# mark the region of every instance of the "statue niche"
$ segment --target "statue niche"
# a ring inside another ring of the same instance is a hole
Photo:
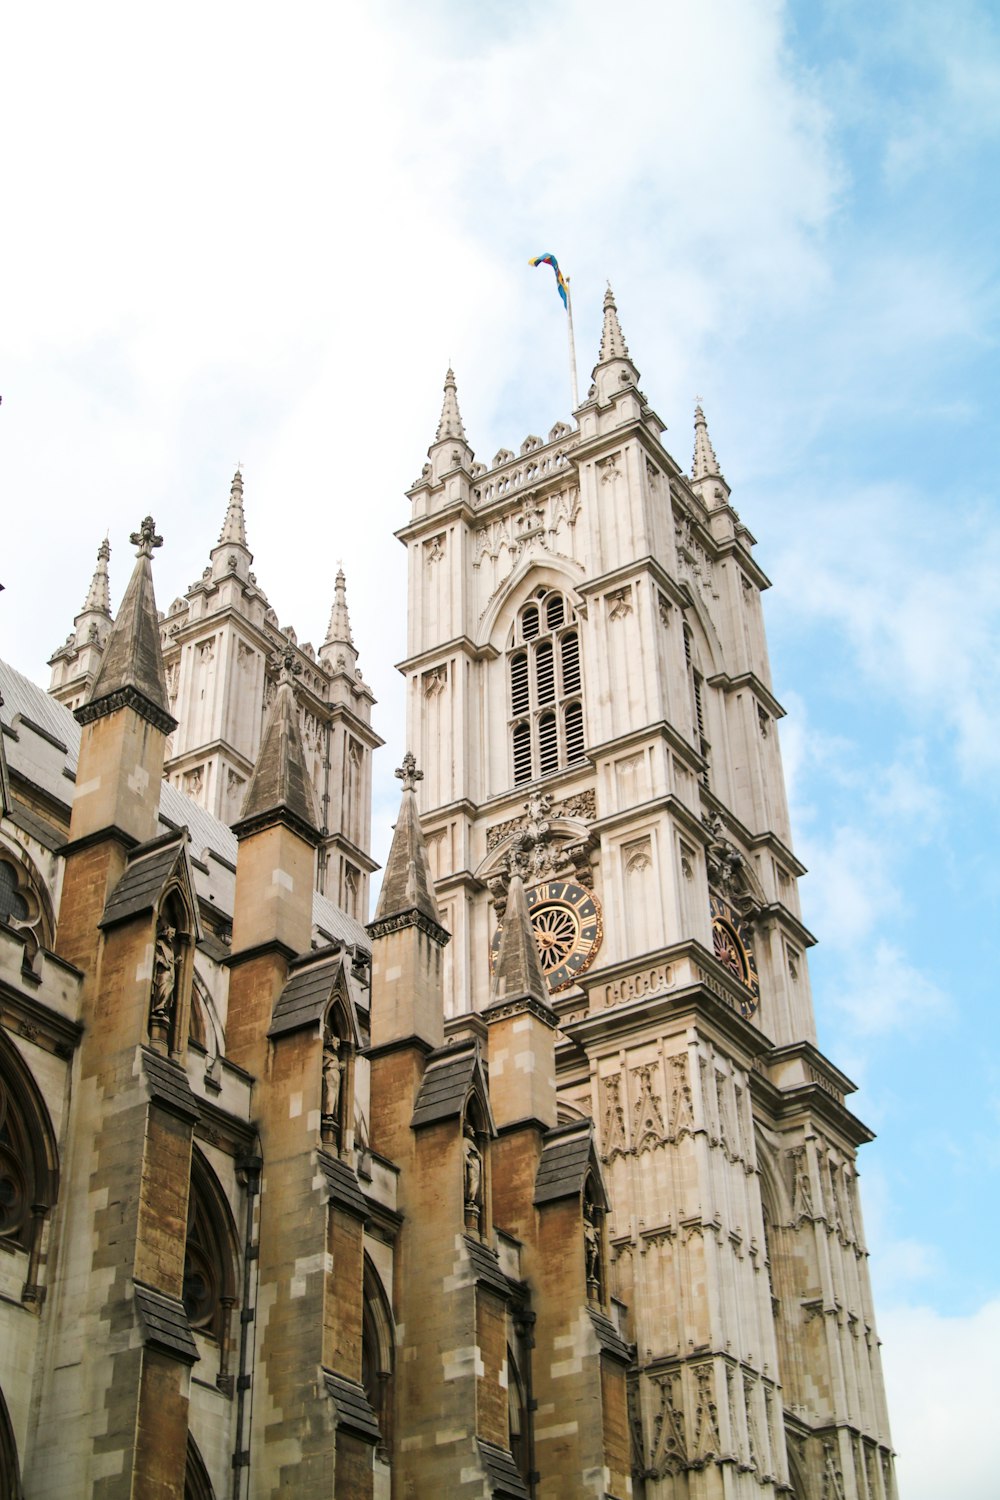
[[[462,1133],[463,1192],[464,1218],[466,1229],[480,1236],[484,1234],[485,1186],[485,1150],[486,1136],[475,1099],[470,1099],[466,1109]]]
[[[148,1016],[148,1031],[151,1044],[158,1050],[167,1053],[178,1050],[180,1035],[178,1019],[182,1005],[186,951],[189,945],[188,924],[184,907],[178,896],[171,894],[162,904],[157,921],[154,945],[153,969]]]
[[[342,1006],[336,1002],[327,1011],[323,1031],[322,1076],[321,1083],[321,1137],[324,1144],[341,1153],[346,1149],[351,1089],[349,1075],[352,1050]]]
[[[583,1204],[583,1229],[585,1256],[587,1294],[589,1300],[599,1304],[604,1302],[603,1231],[603,1214],[594,1194],[589,1176],[584,1189]]]

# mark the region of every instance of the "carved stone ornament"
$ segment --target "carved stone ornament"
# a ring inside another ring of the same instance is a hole
[[[650,1382],[659,1397],[659,1406],[654,1419],[648,1477],[659,1478],[680,1474],[689,1467],[680,1371],[651,1376]]]
[[[658,1070],[655,1064],[648,1064],[632,1070],[634,1097],[632,1135],[636,1154],[664,1144],[667,1138],[663,1117],[662,1103],[656,1088],[656,1075]]]
[[[593,889],[593,871],[589,860],[593,839],[588,835],[574,837],[555,830],[551,824],[554,819],[583,818],[588,808],[594,816],[594,798],[591,790],[557,804],[549,794],[534,791],[524,804],[525,816],[505,821],[487,831],[487,851],[493,851],[510,840],[510,847],[503,862],[487,879],[498,922],[502,923],[510,877],[516,871],[527,883],[549,880],[559,876],[572,878],[577,884],[589,890]]]
[[[602,1159],[609,1161],[618,1155],[625,1155],[628,1151],[624,1113],[621,1101],[621,1079],[619,1075],[610,1075],[600,1080]]]
[[[176,926],[161,918],[156,930],[149,1016],[149,1035],[152,1043],[165,1051],[171,1038],[176,1010],[180,959],[180,948]]]

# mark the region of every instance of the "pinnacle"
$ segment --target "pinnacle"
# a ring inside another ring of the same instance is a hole
[[[695,408],[695,436],[692,469],[692,479],[697,480],[713,477],[722,477],[717,458],[709,434],[707,424],[700,402]]]
[[[453,369],[449,367],[445,378],[442,411],[435,438],[435,442],[451,439],[458,439],[465,442],[466,436],[457,400],[457,388]]]
[[[234,544],[247,548],[247,543],[243,502],[243,484],[241,471],[238,466],[232,481],[228,505],[218,545]]]
[[[161,726],[165,722],[174,725],[169,713],[151,566],[151,551],[163,543],[148,515],[131,539],[137,547],[137,560],[114,624],[109,634],[100,667],[87,701],[86,708],[114,695],[140,696],[145,706],[138,711]]]
[[[101,613],[111,618],[108,566],[111,551],[107,534],[99,547],[97,555],[97,563],[81,613]]]
[[[629,352],[619,322],[616,305],[610,283],[608,283],[603,305],[603,328],[598,363],[603,364],[615,359],[630,359]]]
[[[403,782],[401,804],[381,888],[375,921],[415,911],[428,918],[440,928],[441,920],[434,893],[426,843],[420,823],[416,800],[415,786],[422,776],[411,753],[407,752],[402,767],[395,773]]]
[[[293,683],[296,672],[301,669],[290,647],[279,664],[279,681],[243,806],[241,822],[262,818],[271,813],[287,813],[299,828],[314,836],[317,830],[316,810],[302,743]]]
[[[549,1007],[549,994],[532,925],[521,874],[514,870],[511,875],[500,943],[492,985],[492,1003],[530,997]]]
[[[343,569],[338,567],[335,582],[335,595],[324,645],[343,645],[354,646],[346,597],[346,581]]]

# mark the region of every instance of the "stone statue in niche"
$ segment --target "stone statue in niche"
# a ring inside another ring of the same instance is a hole
[[[478,1229],[483,1199],[483,1161],[481,1152],[477,1144],[473,1124],[467,1120],[463,1129],[464,1204],[467,1227]]]
[[[586,1197],[584,1202],[583,1217],[584,1244],[585,1250],[587,1292],[590,1299],[596,1301],[602,1300],[602,1266],[600,1224],[599,1210],[591,1198]]]
[[[151,1042],[165,1049],[169,1043],[173,1027],[177,996],[178,968],[178,935],[176,927],[165,919],[161,919],[156,933],[149,1019],[149,1031]]]
[[[340,1146],[340,1119],[345,1061],[342,1055],[342,1041],[329,1027],[324,1036],[322,1071],[322,1094],[321,1131],[324,1141]]]

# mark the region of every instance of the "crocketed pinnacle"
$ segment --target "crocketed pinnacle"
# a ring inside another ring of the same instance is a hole
[[[695,408],[695,428],[694,451],[692,469],[692,479],[697,480],[712,477],[722,477],[717,458],[711,442],[702,406],[698,403]]]
[[[457,400],[457,388],[453,371],[449,366],[444,385],[444,397],[441,416],[435,438],[435,442],[451,439],[467,440]]]
[[[126,691],[133,704],[137,693],[144,705],[135,705],[155,722],[173,721],[169,713],[150,558],[153,549],[162,545],[151,517],[146,517],[139,530],[130,538],[137,547],[137,560],[114,624],[109,634],[100,666],[85,707]]]
[[[515,871],[510,880],[499,949],[492,984],[492,1004],[529,997],[549,1007],[549,994],[532,925],[521,875]]]
[[[603,309],[603,325],[598,364],[603,364],[615,359],[630,359],[629,352],[620,325],[613,293],[609,282],[604,298]]]
[[[338,568],[335,581],[335,595],[324,645],[354,645],[352,636],[346,597],[346,584],[345,575],[342,568]]]
[[[395,773],[403,782],[401,804],[387,861],[374,923],[407,913],[417,912],[441,927],[441,918],[434,894],[426,843],[420,823],[414,785],[424,776],[417,768],[413,754],[408,751],[401,766]]]
[[[218,545],[229,544],[236,544],[246,548],[247,544],[243,498],[243,484],[241,472],[238,467],[232,481],[228,505]]]
[[[264,819],[270,814],[278,815],[275,821],[284,821],[281,815],[287,815],[301,832],[314,836],[318,830],[313,791],[306,766],[294,690],[292,685],[295,668],[294,653],[289,650],[283,660],[279,681],[243,806],[241,822]]]
[[[106,535],[98,550],[95,571],[80,614],[99,613],[111,618],[108,566],[111,552],[108,538]]]

